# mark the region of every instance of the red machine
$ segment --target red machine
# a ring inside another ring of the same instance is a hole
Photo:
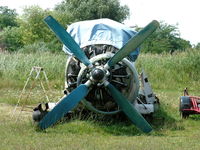
[[[184,96],[181,96],[180,99],[180,104],[179,108],[182,118],[187,118],[190,116],[188,115],[195,114],[200,114],[200,97],[194,96],[189,96],[187,88],[185,88],[184,91]]]

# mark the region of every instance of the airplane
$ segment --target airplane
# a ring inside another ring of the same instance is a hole
[[[34,109],[33,119],[38,122],[38,127],[43,130],[53,125],[64,117],[69,112],[77,106],[81,102],[90,110],[94,112],[103,114],[110,115],[122,112],[128,117],[133,124],[143,132],[148,133],[152,131],[152,127],[141,114],[149,114],[154,112],[155,99],[151,99],[154,95],[151,93],[147,96],[146,101],[142,101],[138,98],[139,92],[139,79],[137,71],[134,64],[139,53],[139,47],[144,41],[147,38],[159,27],[158,21],[154,20],[137,33],[133,29],[126,26],[125,25],[109,19],[102,19],[82,21],[71,24],[66,30],[51,16],[47,16],[44,20],[45,22],[63,44],[63,51],[68,55],[66,64],[65,85],[65,95],[56,103],[46,103],[46,111],[42,110],[41,105]]]

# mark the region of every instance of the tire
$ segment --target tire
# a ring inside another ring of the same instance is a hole
[[[187,119],[189,116],[189,114],[185,112],[181,112],[181,118],[183,119]]]
[[[180,103],[179,108],[180,114],[182,119],[187,119],[188,118],[190,114],[189,115],[189,111],[185,112],[187,111],[184,111],[184,109],[190,109],[191,108],[191,104],[189,96],[181,96],[180,99]]]
[[[182,109],[190,109],[191,108],[191,104],[189,96],[182,96],[180,97],[180,101],[179,110],[182,111],[184,110]]]

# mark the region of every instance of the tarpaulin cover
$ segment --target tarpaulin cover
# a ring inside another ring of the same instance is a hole
[[[126,26],[125,25],[115,21],[108,19],[98,19],[96,20],[92,20],[82,21],[74,23],[69,26],[68,25],[67,31],[74,39],[81,48],[87,46],[97,44],[102,44],[111,45],[119,49],[123,47],[128,41],[131,37],[133,37],[136,33],[133,29]],[[139,48],[137,48],[137,50],[131,53],[130,56],[137,56],[139,53]],[[70,50],[68,50],[64,45],[63,49],[66,53],[71,54]]]

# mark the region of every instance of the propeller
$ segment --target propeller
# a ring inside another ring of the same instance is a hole
[[[82,63],[90,68],[92,67],[92,64],[91,63],[83,51],[70,35],[55,19],[51,16],[49,16],[44,19],[45,22],[49,27],[56,35],[61,42],[78,58]]]
[[[56,123],[59,120],[69,111],[75,107],[88,93],[89,89],[88,88],[91,84],[104,83],[105,87],[109,90],[111,95],[122,110],[133,123],[140,129],[144,132],[148,133],[153,130],[149,124],[127,99],[111,84],[106,80],[108,75],[107,73],[109,68],[113,66],[127,56],[131,52],[135,50],[149,35],[154,32],[159,25],[158,21],[153,21],[140,31],[137,35],[132,38],[111,58],[103,68],[94,68],[92,64],[76,42],[73,39],[65,30],[52,16],[45,17],[45,21],[52,30],[60,40],[79,60],[89,68],[92,68],[91,76],[89,80],[84,84],[80,85],[75,89],[67,96],[63,97],[57,105],[39,122],[39,126],[41,129],[45,129]]]
[[[44,117],[39,123],[38,125],[40,128],[41,129],[45,129],[56,123],[59,120],[64,117],[65,114],[76,106],[79,102],[80,101],[86,96],[89,90],[88,91],[88,86],[90,85],[89,81],[85,83],[87,84],[82,84],[80,85],[68,95],[63,97],[57,105],[49,112]]]
[[[137,112],[137,111],[131,103],[116,89],[113,85],[108,82],[103,83],[105,84],[105,85],[109,90],[112,96],[120,107],[121,109],[135,125],[137,127],[144,132],[147,133],[152,131],[152,129],[148,122],[143,118],[141,114]]]
[[[126,57],[132,52],[148,37],[157,29],[159,25],[158,21],[154,20],[150,23],[139,32],[133,37],[118,51],[117,52],[107,63],[105,67],[106,68],[110,68],[110,67],[115,65],[116,63],[120,61],[124,58]]]

